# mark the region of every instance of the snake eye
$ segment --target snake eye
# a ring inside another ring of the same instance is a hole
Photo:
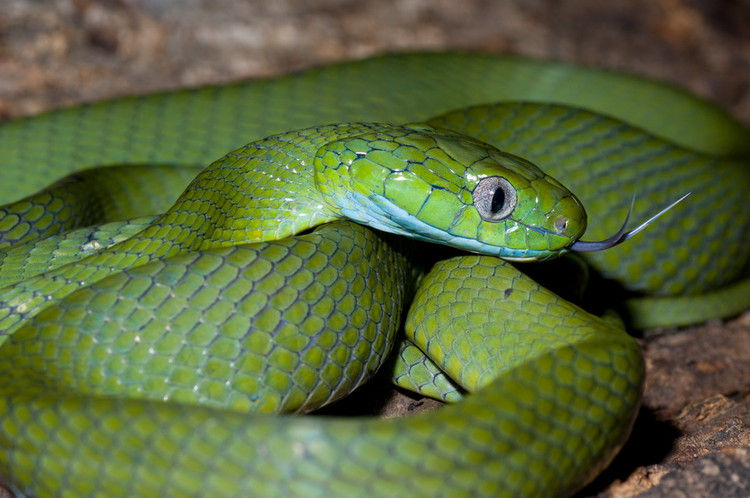
[[[504,178],[495,176],[484,178],[477,184],[473,192],[473,203],[483,220],[490,222],[497,222],[501,221],[509,216],[515,208],[517,200],[516,191],[509,181]]]

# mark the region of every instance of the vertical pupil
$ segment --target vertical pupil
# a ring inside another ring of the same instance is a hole
[[[496,213],[502,209],[505,203],[505,193],[503,188],[497,188],[494,193],[492,199],[490,208],[490,212]]]

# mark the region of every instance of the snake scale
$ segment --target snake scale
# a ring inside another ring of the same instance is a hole
[[[2,171],[0,221],[0,466],[4,480],[29,496],[357,496],[565,496],[580,488],[606,466],[628,434],[640,400],[644,364],[638,346],[618,322],[588,314],[586,297],[560,289],[574,304],[522,273],[529,265],[503,262],[562,257],[576,269],[590,267],[592,285],[603,285],[606,306],[620,309],[634,328],[680,324],[733,315],[750,307],[750,213],[743,207],[750,189],[750,132],[717,108],[677,89],[626,75],[517,58],[459,54],[404,54],[338,64],[288,76],[88,104],[0,124]],[[453,402],[432,413],[396,420],[269,414],[310,411],[345,395],[379,370],[393,349],[389,366],[398,385]],[[617,231],[634,195],[633,218],[641,220],[687,191],[693,194],[629,241],[606,250],[569,257],[581,239],[604,239]],[[479,254],[452,253],[433,264],[425,262],[437,243]],[[578,272],[561,280],[577,288]],[[555,262],[533,265],[552,271]]]

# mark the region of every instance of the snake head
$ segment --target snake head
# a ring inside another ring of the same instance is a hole
[[[328,203],[348,218],[375,228],[470,251],[515,260],[546,259],[564,251],[582,235],[586,226],[586,214],[579,200],[558,182],[524,159],[502,152],[489,145],[451,131],[416,124],[397,127],[384,125],[373,132],[332,141],[319,149],[314,160],[316,185]]]

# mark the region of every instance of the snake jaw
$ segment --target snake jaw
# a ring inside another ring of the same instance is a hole
[[[635,200],[635,194],[633,197],[628,212],[622,225],[618,231],[613,235],[601,241],[584,241],[578,240],[574,242],[567,249],[578,252],[594,252],[604,250],[616,246],[629,239],[644,229],[654,221],[689,196],[692,192],[688,192],[643,222],[633,229],[628,231],[626,229],[633,207]]]

